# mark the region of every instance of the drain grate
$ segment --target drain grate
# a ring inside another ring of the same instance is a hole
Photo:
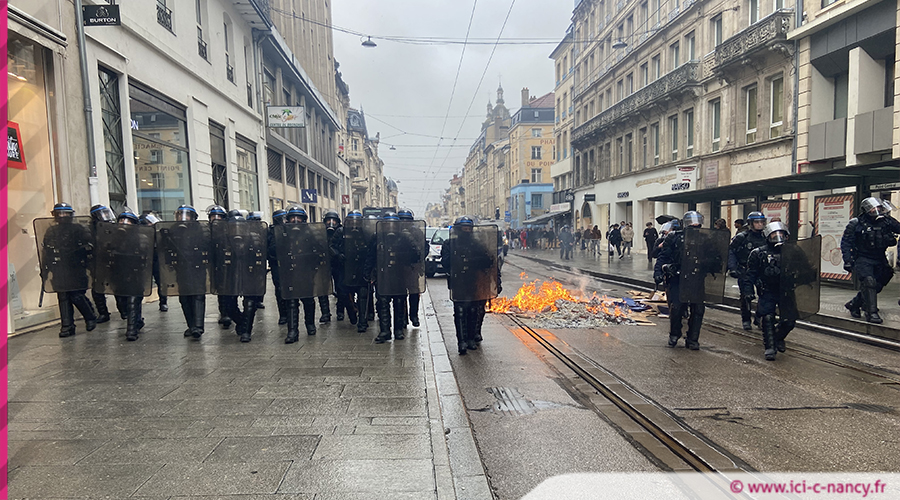
[[[533,414],[536,410],[535,406],[529,401],[515,388],[495,387],[485,389],[498,400],[491,408],[493,412],[501,414],[505,416],[519,416]]]
[[[878,413],[891,413],[895,410],[892,407],[874,404],[856,403],[846,403],[846,406],[851,409],[854,409],[867,412]]]

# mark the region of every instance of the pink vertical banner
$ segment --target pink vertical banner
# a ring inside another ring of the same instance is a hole
[[[4,159],[0,184],[0,206],[3,238],[0,244],[0,260],[3,264],[3,272],[0,278],[0,326],[0,377],[3,406],[0,415],[2,422],[2,431],[0,431],[0,450],[2,450],[2,470],[0,470],[0,498],[8,498],[8,378],[8,347],[7,343],[9,328],[8,287],[7,256],[8,232],[8,202],[7,191],[8,175],[7,171],[8,167],[6,159]],[[7,53],[8,31],[8,0],[2,0],[2,30],[1,31],[3,51]],[[3,102],[2,108],[3,116],[8,116],[8,97]],[[7,80],[3,80],[2,88],[3,94],[8,96],[8,87]],[[7,59],[3,59],[3,68],[7,69]]]

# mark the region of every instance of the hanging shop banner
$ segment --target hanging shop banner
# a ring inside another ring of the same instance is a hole
[[[19,130],[19,123],[8,121],[8,166],[15,169],[27,170],[21,143],[21,134]]]
[[[121,21],[119,5],[82,5],[83,23],[85,27],[96,26],[116,26],[121,25]]]
[[[306,126],[305,119],[305,114],[304,107],[300,106],[278,106],[270,105],[266,107],[266,115],[267,127],[274,128],[302,128]]]
[[[854,194],[815,196],[815,229],[817,234],[822,236],[821,251],[821,263],[820,267],[822,279],[828,279],[850,281],[852,276],[843,269],[843,262],[840,247],[840,241],[845,228],[849,221],[854,215],[856,203]]]

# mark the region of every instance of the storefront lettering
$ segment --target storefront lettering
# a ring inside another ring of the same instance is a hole
[[[535,161],[531,160],[533,161],[527,161],[525,162],[525,166],[530,168],[537,167],[549,167],[551,166],[553,162],[551,161]]]
[[[136,165],[136,171],[141,172],[182,172],[183,167],[179,165]]]
[[[671,186],[671,190],[674,191],[688,190],[691,186],[690,182],[681,182],[677,183],[673,183]]]

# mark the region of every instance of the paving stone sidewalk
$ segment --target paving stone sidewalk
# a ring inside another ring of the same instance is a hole
[[[407,339],[375,345],[376,326],[361,335],[346,321],[321,325],[317,336],[302,335],[298,344],[284,345],[284,327],[277,326],[277,312],[270,289],[264,310],[259,311],[252,343],[241,344],[233,329],[221,329],[216,323],[215,296],[207,299],[206,335],[199,341],[183,338],[184,322],[177,300],[169,300],[170,311],[159,313],[155,303],[144,304],[145,328],[138,342],[126,342],[123,322],[117,318],[87,334],[80,320],[76,337],[59,339],[56,326],[9,338],[9,498],[93,498],[362,499],[389,498],[402,500],[480,498],[490,494],[428,294],[423,295],[422,328],[409,328]]]

